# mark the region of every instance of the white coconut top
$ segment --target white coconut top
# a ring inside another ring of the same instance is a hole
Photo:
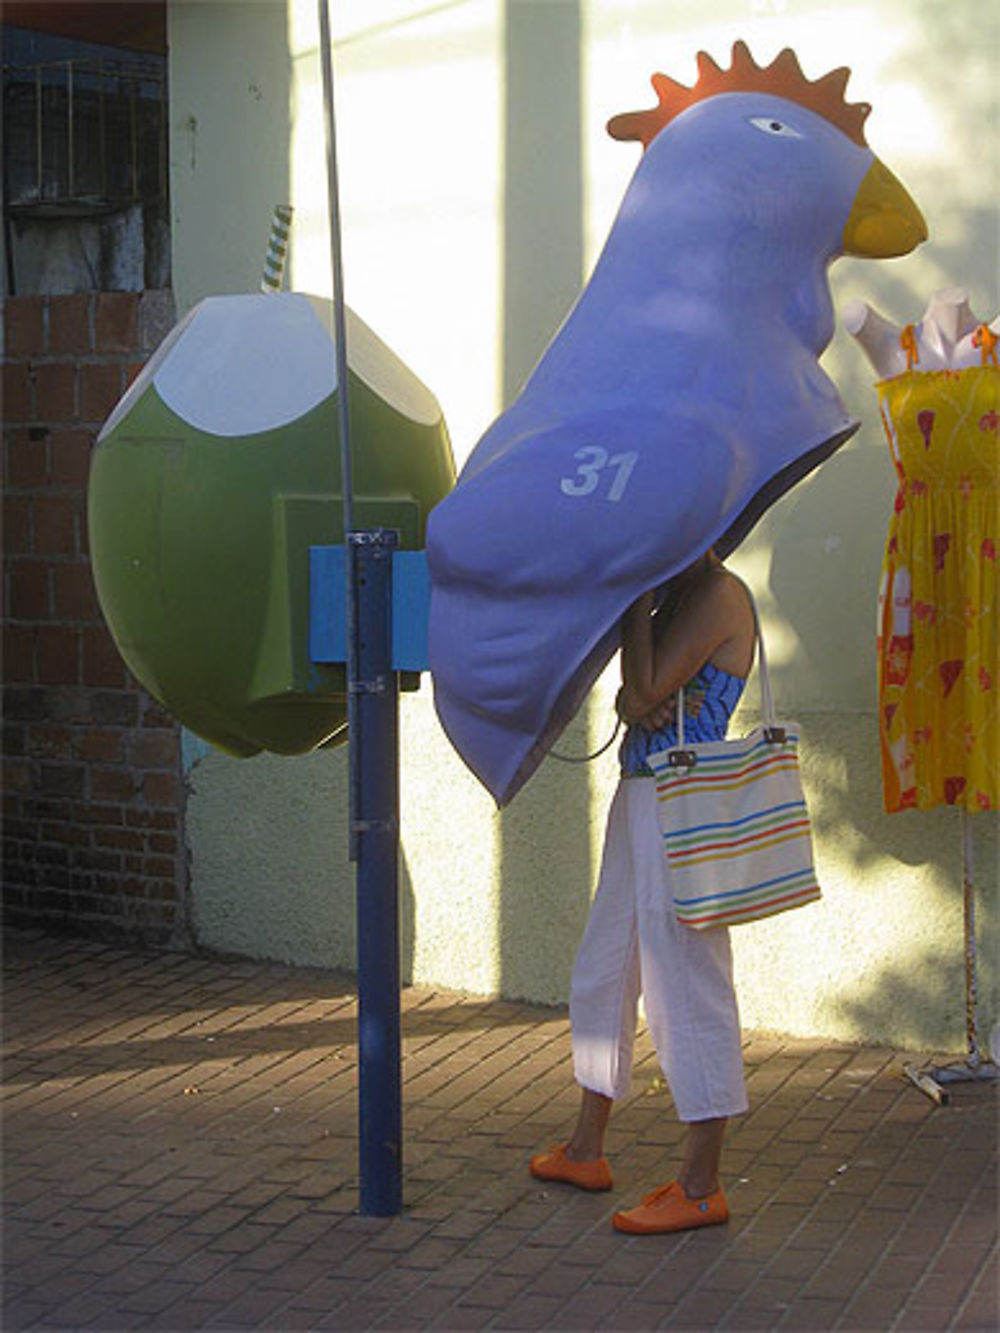
[[[300,418],[336,391],[336,372],[331,301],[295,292],[208,297],[199,303],[171,331],[105,423],[99,441],[118,424],[151,383],[170,410],[199,431],[226,437],[249,436],[272,430]],[[441,408],[428,389],[356,314],[347,310],[347,346],[350,369],[393,408],[416,422],[432,425],[441,420]]]

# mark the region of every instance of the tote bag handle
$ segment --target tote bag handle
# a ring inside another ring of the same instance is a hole
[[[768,667],[764,639],[755,600],[751,590],[743,580],[733,575],[741,584],[748,596],[754,619],[757,660],[761,698],[761,714],[765,728],[765,736],[768,741],[784,741],[784,729],[776,727],[773,697]],[[679,686],[677,694],[678,746],[683,748],[685,743],[684,726],[684,686]]]

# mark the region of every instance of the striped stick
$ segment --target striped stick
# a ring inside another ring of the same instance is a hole
[[[287,204],[277,204],[274,210],[268,248],[260,288],[262,293],[275,293],[281,290],[285,264],[287,256],[290,227],[294,208]]]

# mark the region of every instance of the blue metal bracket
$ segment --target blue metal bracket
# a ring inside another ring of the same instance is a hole
[[[427,671],[427,625],[430,601],[430,584],[425,551],[396,550],[392,552],[392,628],[391,667],[397,671]],[[347,660],[346,627],[346,547],[340,546],[310,546],[310,605],[309,638],[310,659],[317,664],[343,663]]]

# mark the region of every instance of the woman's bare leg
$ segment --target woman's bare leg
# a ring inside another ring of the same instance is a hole
[[[689,1198],[703,1198],[719,1189],[719,1168],[724,1137],[727,1125],[726,1117],[688,1123],[681,1167],[677,1177]]]
[[[632,1234],[670,1233],[726,1223],[729,1217],[728,1206],[719,1185],[719,1166],[723,1141],[727,1122],[725,1118],[688,1122],[682,1161],[676,1183],[672,1181],[646,1195],[638,1206],[615,1214],[611,1223],[616,1230]]]
[[[575,1161],[591,1160],[604,1157],[604,1138],[613,1103],[612,1099],[583,1087],[577,1124],[567,1145],[566,1154],[569,1159]]]

